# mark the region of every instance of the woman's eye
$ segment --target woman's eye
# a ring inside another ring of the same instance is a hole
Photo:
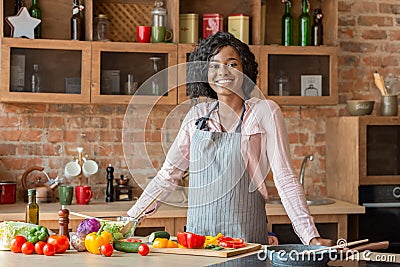
[[[229,63],[226,65],[230,68],[234,68],[238,65],[235,63]]]
[[[215,63],[210,63],[209,65],[209,69],[214,70],[218,69],[219,68],[219,64]]]

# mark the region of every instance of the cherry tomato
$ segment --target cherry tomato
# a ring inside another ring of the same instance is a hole
[[[10,247],[11,251],[15,253],[21,253],[22,251],[22,245],[27,241],[25,237],[17,235],[11,240]]]
[[[39,242],[35,243],[34,248],[35,248],[35,252],[40,255],[41,255],[45,254],[43,253],[43,249],[46,244],[44,241],[37,241]]]
[[[150,250],[147,244],[141,244],[138,248],[138,253],[142,256],[146,256],[149,252]]]
[[[64,253],[69,247],[69,241],[67,237],[62,235],[50,235],[46,243],[54,245],[55,249],[56,249],[56,253]]]
[[[29,255],[33,253],[35,251],[35,247],[34,247],[33,243],[29,242],[25,242],[22,246],[21,250],[23,254]]]
[[[100,253],[102,256],[109,257],[112,255],[114,250],[112,244],[108,243],[106,244],[101,246],[100,249]]]
[[[43,248],[43,254],[47,256],[53,256],[56,252],[55,246],[51,244],[47,243],[49,244],[46,244]]]

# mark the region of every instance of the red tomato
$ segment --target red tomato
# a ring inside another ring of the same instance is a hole
[[[15,253],[21,253],[22,251],[22,245],[27,241],[25,237],[17,235],[11,240],[10,247],[11,251]]]
[[[21,249],[22,253],[28,255],[32,254],[35,250],[35,249],[34,245],[30,242],[26,242],[22,245]]]
[[[44,241],[37,241],[39,242],[35,243],[34,248],[35,248],[35,252],[40,255],[43,255],[43,249],[46,244]]]
[[[52,235],[48,237],[47,243],[54,245],[55,249],[56,249],[56,253],[64,253],[69,247],[69,241],[67,237],[62,235]]]
[[[138,248],[138,253],[142,256],[146,256],[149,252],[150,250],[147,244],[141,244]]]
[[[112,255],[114,250],[112,244],[108,243],[106,244],[101,246],[100,249],[100,253],[102,256],[109,257]]]
[[[46,244],[43,248],[43,254],[47,256],[53,256],[56,252],[55,246],[51,244],[47,243],[49,244]]]

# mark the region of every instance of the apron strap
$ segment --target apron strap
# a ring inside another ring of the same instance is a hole
[[[200,118],[195,122],[196,128],[199,130],[209,131],[209,128],[207,122],[209,119],[211,114],[218,106],[219,102],[217,101],[216,105],[213,107],[207,115]],[[245,104],[243,101],[242,110],[242,111],[239,122],[235,130],[235,133],[240,133],[243,119],[245,111]]]

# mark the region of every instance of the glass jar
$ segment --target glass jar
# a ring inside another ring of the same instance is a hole
[[[94,41],[109,41],[109,21],[107,15],[103,14],[99,14],[98,16],[94,18]]]
[[[164,8],[164,2],[160,1],[156,1],[154,5],[154,7],[151,11],[151,13],[153,17],[153,26],[159,27],[157,26],[166,27],[167,25],[167,10],[168,9]]]

